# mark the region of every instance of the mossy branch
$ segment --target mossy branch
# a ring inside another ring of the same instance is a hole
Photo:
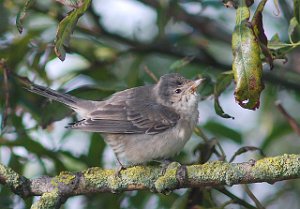
[[[74,173],[68,172],[61,172],[57,177],[51,177],[45,176],[33,179],[28,179],[18,174],[11,169],[1,164],[0,165],[0,184],[10,187],[12,191],[22,197],[35,196],[42,196],[40,200],[31,207],[34,208],[58,208],[68,197],[83,194],[88,194],[102,192],[110,192],[114,193],[132,190],[148,190],[155,192],[166,193],[179,188],[188,188],[208,186],[213,187],[226,185],[243,184],[262,182],[274,183],[278,181],[290,179],[300,178],[300,155],[288,155],[286,154],[281,156],[264,158],[257,161],[252,160],[248,162],[240,163],[228,163],[219,161],[211,162],[200,165],[181,166],[177,163],[171,163],[164,174],[165,175],[161,175],[161,168],[157,166],[136,166],[122,171],[120,177],[116,176],[114,170],[107,170],[100,168],[90,168],[81,172]]]

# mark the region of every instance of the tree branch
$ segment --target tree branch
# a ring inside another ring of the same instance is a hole
[[[215,187],[224,185],[245,184],[261,182],[276,183],[274,182],[290,179],[300,178],[300,155],[288,155],[286,154],[281,156],[264,158],[255,162],[251,161],[242,163],[229,163],[218,161],[206,163],[202,165],[197,165],[181,166],[177,163],[173,163],[169,165],[164,175],[160,175],[161,168],[158,166],[136,166],[122,171],[120,177],[115,176],[115,170],[106,170],[98,167],[90,168],[81,172],[74,173],[68,172],[62,172],[57,176],[53,177],[45,176],[33,179],[28,179],[18,174],[11,169],[1,164],[0,165],[0,184],[10,187],[13,192],[23,197],[36,196],[42,196],[39,202],[35,203],[32,208],[57,208],[70,196],[103,192],[110,192],[115,193],[124,191],[139,190],[149,190],[155,192],[164,193],[181,188],[191,188],[207,186]]]
[[[168,16],[175,18],[175,20],[184,22],[185,23],[191,26],[194,30],[198,31],[208,37],[219,40],[229,43],[231,42],[231,35],[228,31],[224,29],[224,26],[223,26],[212,19],[204,16],[199,15],[195,15],[187,13],[183,8],[177,4],[176,6],[174,5],[170,5],[167,9]],[[141,2],[153,8],[154,9],[158,10],[161,6],[159,1],[149,0],[138,0]],[[220,0],[220,4],[222,4],[221,2]]]

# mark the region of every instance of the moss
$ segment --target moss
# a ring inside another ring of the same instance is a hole
[[[172,162],[167,168],[163,176],[160,176],[155,182],[155,190],[156,188],[157,192],[167,194],[172,190],[177,188],[178,187],[178,183],[176,175],[177,174],[177,170],[179,169],[181,165],[179,163],[175,162]]]
[[[76,178],[76,177],[73,173],[65,171],[62,172],[57,176],[51,180],[51,184],[55,187],[57,187],[61,184],[66,185],[72,184]]]
[[[109,190],[114,193],[116,193],[122,190],[130,188],[150,188],[152,184],[154,179],[156,178],[155,174],[159,171],[153,167],[149,166],[145,167],[141,166],[135,166],[122,170],[120,173],[120,177],[117,176],[115,170],[106,170],[99,168],[90,168],[83,172],[84,179],[86,184],[94,187],[101,188],[101,187],[105,190]]]
[[[12,169],[1,164],[0,165],[0,182],[2,178],[3,179],[6,185],[7,185],[13,189],[15,192],[17,189],[17,188],[21,187],[23,182],[22,179],[25,179],[25,177],[21,178],[23,177],[21,176]]]
[[[265,158],[260,160],[256,162],[255,167],[253,170],[255,176],[262,179],[271,177],[274,178],[285,176],[295,176],[300,174],[300,162],[299,155],[289,155],[285,154],[282,156]]]
[[[89,185],[93,187],[101,188],[105,189],[106,188],[110,188],[112,191],[113,192],[119,188],[119,182],[118,177],[115,176],[114,174],[115,174],[114,170],[107,170],[100,168],[96,167],[94,168],[90,168],[83,172],[83,176],[88,187]]]
[[[284,155],[284,157],[287,157],[287,160],[285,164],[286,164],[285,168],[283,172],[287,174],[288,175],[294,175],[299,176],[300,172],[300,156],[298,155]]]
[[[151,166],[145,166],[147,167],[141,166],[133,166],[135,167],[128,168],[121,172],[122,180],[125,181],[130,184],[139,183],[150,186],[151,183],[156,179],[159,174],[159,167]],[[146,176],[149,178],[144,178]]]
[[[41,196],[40,200],[34,203],[31,207],[31,209],[54,209],[59,208],[60,204],[59,206],[60,197],[59,193],[57,191],[53,191],[51,192],[45,193]]]
[[[201,180],[199,181],[213,180],[220,179],[220,177],[224,177],[222,178],[225,179],[226,174],[229,168],[226,163],[220,161],[216,161],[214,162],[209,162],[202,165],[193,165],[188,167],[189,178],[194,179]]]

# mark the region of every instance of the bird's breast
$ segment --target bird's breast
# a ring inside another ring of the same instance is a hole
[[[157,159],[167,159],[173,156],[181,151],[186,143],[190,138],[197,121],[198,115],[196,114],[192,117],[182,116],[174,127],[170,128],[163,132],[158,134],[153,135],[141,134],[109,134],[105,137],[107,142],[112,148],[120,161],[125,165],[130,165],[141,164]]]

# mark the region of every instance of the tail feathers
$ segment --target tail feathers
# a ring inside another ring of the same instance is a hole
[[[70,95],[64,94],[53,90],[49,88],[34,84],[31,84],[27,89],[32,92],[40,95],[45,97],[62,103],[72,108],[73,109],[77,109],[78,105],[80,99],[77,98]]]

